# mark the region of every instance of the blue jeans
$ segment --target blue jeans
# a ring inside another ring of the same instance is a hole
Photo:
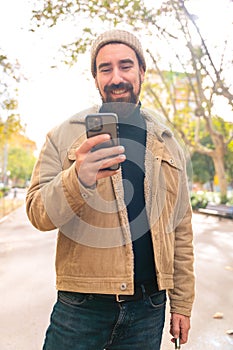
[[[58,299],[51,315],[51,322],[46,334],[43,350],[143,350],[159,350],[161,341],[165,318],[166,292],[161,291],[149,296],[144,294],[144,298],[138,301],[118,302],[93,294],[87,294],[58,291]]]

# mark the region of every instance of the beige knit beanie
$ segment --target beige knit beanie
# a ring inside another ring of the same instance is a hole
[[[136,36],[129,32],[124,30],[111,30],[101,34],[93,43],[91,50],[91,71],[94,78],[96,75],[96,57],[100,48],[107,44],[112,43],[122,43],[128,46],[134,50],[138,57],[140,65],[142,65],[142,66],[145,72],[146,70],[146,64],[144,56],[142,47],[140,42]]]

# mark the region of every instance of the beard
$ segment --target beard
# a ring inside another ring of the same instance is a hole
[[[138,105],[142,82],[141,76],[139,74],[139,84],[138,93],[134,93],[132,84],[130,83],[123,83],[107,85],[104,87],[104,91],[106,96],[101,95],[102,100],[103,104],[101,108],[101,112],[105,112],[110,113],[110,112],[115,113],[117,114],[119,118],[123,118],[124,119],[131,115],[134,112]],[[121,97],[117,98],[117,94],[115,98],[113,98],[111,93],[113,90],[117,90],[118,89],[122,89],[129,92],[129,96],[125,97]]]
[[[138,101],[138,95],[136,95],[133,91],[133,86],[129,83],[122,83],[118,84],[113,84],[104,87],[104,91],[106,94],[106,98],[103,98],[103,95],[102,98],[102,99],[104,103],[119,102],[134,103],[135,105]],[[130,93],[129,96],[125,97],[112,97],[111,92],[114,90],[121,90],[119,89],[123,89]]]
[[[101,96],[103,103],[120,102],[124,102],[133,104],[137,104],[139,100],[139,96],[141,91],[141,86],[142,84],[141,77],[139,74],[139,88],[138,93],[134,93],[132,84],[130,83],[126,83],[122,82],[118,84],[105,85],[104,90],[106,96],[105,98],[102,94]],[[111,92],[114,90],[118,90],[122,89],[128,92],[129,92],[129,96],[125,97],[120,97],[118,98],[116,94],[116,97],[112,97],[112,96]]]

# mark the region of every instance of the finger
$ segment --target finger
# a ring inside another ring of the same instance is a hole
[[[110,139],[110,135],[108,134],[102,134],[100,135],[94,136],[87,139],[80,145],[79,150],[78,148],[79,153],[85,153],[83,154],[90,152],[92,148],[101,143],[108,141]]]
[[[188,339],[188,332],[184,332],[186,333],[181,333],[180,338],[180,344],[184,344],[187,343]]]
[[[91,151],[86,158],[90,158],[89,159],[88,163],[87,161],[82,162],[79,167],[77,172],[80,180],[83,184],[87,186],[91,186],[96,183],[98,179],[105,178],[105,177],[114,175],[117,171],[119,169],[115,170],[106,170],[106,168],[108,168],[112,166],[123,162],[126,158],[127,157],[123,154],[118,155],[114,157],[105,159],[101,159],[97,161],[89,160],[92,156]]]
[[[97,164],[99,171],[104,171],[104,169],[109,168],[117,164],[119,164],[125,161],[126,157],[124,154],[121,154],[107,159],[103,159],[98,162],[97,163]]]
[[[179,320],[173,317],[171,320],[170,325],[170,333],[174,338],[178,338],[180,335],[180,324]]]
[[[188,340],[188,335],[190,327],[190,321],[189,317],[177,314],[173,314],[171,318],[170,325],[170,332],[173,336],[172,342],[175,342],[175,339],[180,338],[180,344],[185,344]]]
[[[89,154],[89,157],[90,161],[95,162],[99,161],[97,160],[102,160],[108,158],[112,158],[118,155],[123,154],[125,150],[123,146],[116,146],[118,147],[102,148]]]
[[[188,339],[188,335],[190,327],[188,324],[181,324],[180,335],[180,343],[183,344],[187,343]]]

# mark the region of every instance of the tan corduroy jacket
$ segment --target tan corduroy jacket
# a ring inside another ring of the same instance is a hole
[[[27,213],[30,220],[37,229],[44,231],[59,229],[57,243],[56,264],[57,286],[58,290],[121,295],[134,293],[134,259],[127,212],[124,200],[121,171],[110,178],[99,180],[95,189],[88,189],[82,186],[78,180],[75,169],[75,150],[83,141],[86,137],[84,120],[87,114],[99,112],[97,106],[76,115],[51,131],[48,135],[32,174],[31,183],[26,200]],[[160,290],[167,289],[169,294],[171,311],[185,315],[190,316],[194,295],[193,253],[191,215],[184,154],[170,130],[158,122],[156,117],[144,110],[140,110],[147,124],[147,138],[145,160],[145,173],[144,188],[147,214],[150,225],[154,252],[157,281]]]

